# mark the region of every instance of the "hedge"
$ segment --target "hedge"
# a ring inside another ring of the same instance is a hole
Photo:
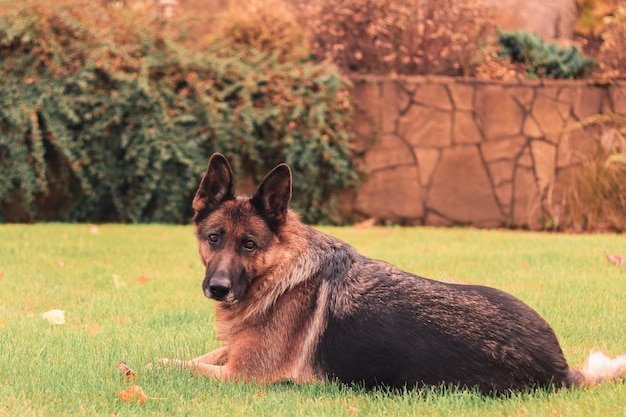
[[[40,0],[0,1],[0,94],[0,219],[6,219],[10,208],[20,216],[11,220],[28,221],[51,220],[90,222],[187,222],[191,216],[190,203],[209,156],[216,150],[225,153],[231,160],[237,176],[258,180],[278,162],[288,162],[294,170],[294,207],[302,213],[305,221],[312,223],[342,222],[333,200],[338,191],[356,185],[357,177],[349,152],[351,106],[347,83],[333,67],[306,62],[280,60],[271,54],[253,50],[238,50],[217,44],[205,51],[192,50],[177,41],[180,33],[164,22],[135,15],[126,10],[102,9],[92,2],[76,0],[50,3]]]

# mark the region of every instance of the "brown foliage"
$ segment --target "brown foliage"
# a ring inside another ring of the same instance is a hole
[[[301,6],[311,41],[313,55],[333,61],[343,69],[351,72],[372,73],[471,75],[473,65],[473,56],[486,34],[491,28],[491,21],[485,10],[474,1],[448,0],[433,1],[411,0],[347,0],[340,2],[332,0],[319,0]]]
[[[518,63],[514,63],[509,57],[499,57],[498,54],[500,48],[494,44],[490,44],[485,47],[477,51],[474,70],[474,75],[477,79],[486,80],[506,80],[523,79],[526,73],[525,65]]]
[[[574,173],[573,180],[566,195],[567,221],[575,231],[602,230],[626,231],[626,164],[622,161],[626,153],[626,140],[623,136],[626,132],[626,116],[609,113],[595,116],[582,123],[584,125],[600,125],[604,131],[600,139],[602,151],[597,155],[592,155],[584,159],[579,170]],[[623,158],[614,158],[621,155]]]
[[[283,0],[232,0],[228,8],[217,21],[212,34],[208,42],[219,42],[242,48],[249,48],[272,53],[277,53],[282,57],[290,57],[301,59],[308,57],[307,41],[304,33],[298,21],[295,9],[287,2]]]
[[[610,78],[622,78],[626,77],[626,5],[618,7],[613,16],[606,19],[609,23],[601,35],[603,41],[599,51],[598,59],[604,71]]]

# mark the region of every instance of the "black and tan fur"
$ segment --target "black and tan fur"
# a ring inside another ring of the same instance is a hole
[[[613,359],[599,352],[592,353],[582,371],[567,364],[553,330],[535,311],[513,296],[490,287],[444,283],[412,275],[384,262],[365,258],[344,242],[304,225],[289,207],[291,195],[291,172],[287,165],[278,165],[262,182],[252,197],[235,196],[232,169],[222,155],[214,154],[193,202],[194,220],[201,259],[207,270],[201,287],[204,294],[215,301],[217,331],[223,347],[190,361],[162,361],[182,365],[218,379],[269,382],[288,380],[301,383],[331,379],[368,386],[413,387],[444,384],[478,388],[485,393],[502,393],[536,387],[591,385],[607,380],[622,378],[626,372],[626,355]]]

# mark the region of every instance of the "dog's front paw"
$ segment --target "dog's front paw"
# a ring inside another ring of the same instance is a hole
[[[154,363],[151,362],[145,365],[145,368],[149,370],[166,370],[174,366],[178,366],[183,367],[182,361],[178,360],[174,360],[166,358],[162,358]]]
[[[157,361],[156,366],[151,363],[147,365],[150,369],[168,369],[173,368],[186,369],[191,371],[194,375],[198,373],[198,365],[195,361],[191,360],[184,360],[176,359],[162,358]]]

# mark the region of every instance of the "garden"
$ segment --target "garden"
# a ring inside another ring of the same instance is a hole
[[[336,8],[332,2],[236,1],[211,13],[182,13],[178,19],[166,20],[135,4],[71,0],[48,2],[30,0],[19,3],[0,1],[0,69],[5,76],[0,81],[0,177],[0,220],[12,222],[58,221],[139,223],[144,222],[187,223],[191,216],[190,202],[209,155],[218,150],[228,156],[241,184],[256,184],[268,170],[282,161],[291,165],[294,175],[294,206],[310,224],[351,224],[356,214],[343,206],[342,196],[356,193],[371,169],[363,155],[378,137],[376,126],[365,145],[357,142],[359,102],[352,96],[352,76],[370,74],[395,76],[421,74],[496,80],[519,79],[587,79],[592,83],[611,83],[624,77],[624,9],[613,2],[581,2],[580,45],[592,45],[593,59],[586,57],[577,46],[562,46],[523,31],[507,32],[496,29],[489,14],[476,3],[446,0],[446,7],[418,1],[349,1]],[[587,132],[589,142],[600,142],[607,131],[616,138],[598,154],[592,154],[582,178],[574,178],[567,209],[571,219],[555,228],[553,218],[541,223],[557,230],[622,230],[624,226],[624,124],[619,115],[602,114],[595,118],[574,120],[581,125],[598,124],[603,130]],[[608,157],[613,163],[600,167]],[[589,186],[602,192],[587,192]]]
[[[373,170],[367,152],[382,135],[373,127],[370,142],[355,140],[362,132],[354,122],[372,119],[355,98],[353,86],[365,77],[425,76],[496,81],[588,80],[590,86],[620,86],[626,76],[626,9],[613,1],[578,1],[577,46],[548,42],[526,31],[508,32],[496,28],[491,16],[474,1],[362,0],[305,2],[294,0],[207,1],[216,8],[205,14],[181,8],[173,20],[152,12],[154,2],[63,0],[0,1],[0,270],[0,416],[168,415],[473,416],[617,416],[626,414],[626,382],[619,381],[588,388],[530,390],[504,397],[484,396],[470,389],[439,387],[399,392],[380,388],[369,390],[332,381],[302,385],[225,383],[177,369],[154,366],[160,358],[193,358],[218,347],[213,305],[202,294],[203,269],[194,238],[191,203],[211,153],[223,152],[231,163],[241,192],[249,192],[279,162],[291,165],[294,181],[292,205],[305,222],[352,245],[365,256],[386,261],[412,273],[441,281],[497,287],[525,301],[552,325],[569,364],[579,368],[594,347],[615,356],[626,352],[624,335],[626,192],[626,121],[620,112],[607,112],[575,120],[584,140],[611,145],[581,158],[564,194],[564,212],[543,210],[536,231],[511,228],[480,229],[462,221],[449,227],[404,227],[391,217],[362,220],[346,206],[345,198],[356,195]],[[544,147],[529,150],[528,159],[536,159]]]

